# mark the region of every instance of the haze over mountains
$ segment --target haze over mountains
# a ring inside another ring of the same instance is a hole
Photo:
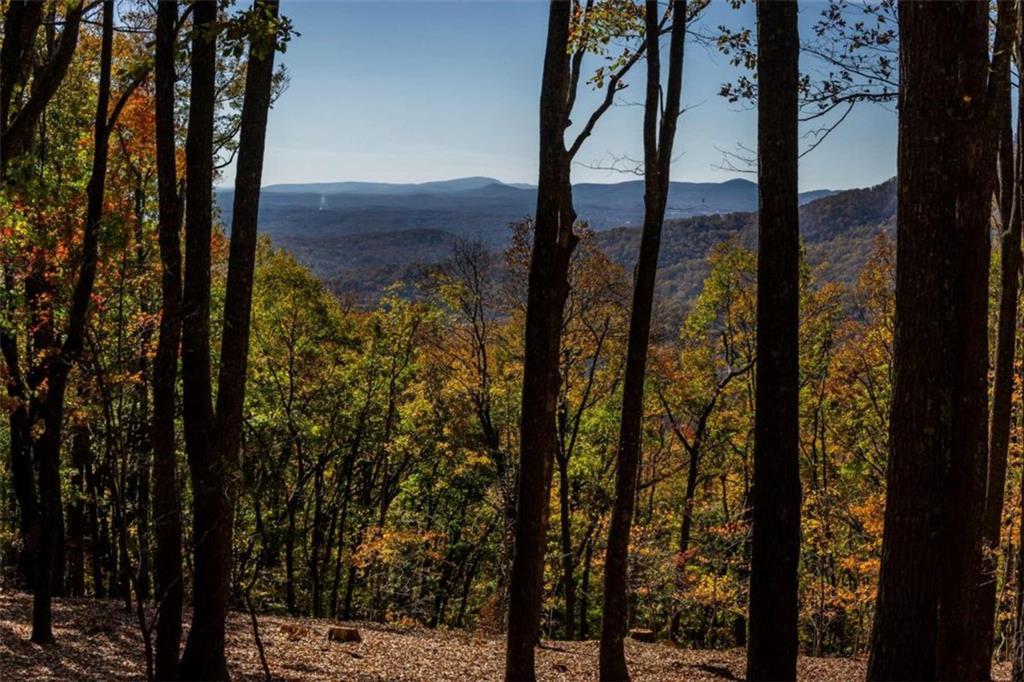
[[[508,225],[534,213],[537,192],[533,186],[506,184],[488,177],[469,177],[452,180],[411,184],[344,182],[274,185],[262,188],[259,229],[276,244],[291,251],[335,290],[369,302],[394,280],[411,278],[424,266],[449,257],[454,239],[474,239],[497,251],[507,244],[511,232]],[[700,290],[710,246],[733,236],[752,248],[756,243],[757,185],[749,180],[737,179],[719,183],[672,182],[660,260],[659,297],[686,303]],[[817,190],[801,194],[801,231],[811,262],[830,261],[838,279],[848,280],[855,276],[878,232],[892,227],[895,211],[895,184],[891,181],[870,189],[841,191]],[[639,242],[639,224],[643,211],[643,182],[639,180],[608,184],[587,183],[573,186],[578,216],[598,232],[598,243],[615,261],[632,269]],[[223,190],[216,193],[226,224],[230,224],[232,192]]]

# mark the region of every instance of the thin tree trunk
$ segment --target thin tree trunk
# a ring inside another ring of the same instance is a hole
[[[567,640],[575,640],[575,595],[576,589],[574,573],[574,560],[571,533],[571,514],[569,494],[568,461],[567,456],[557,456],[559,468],[560,539],[561,553],[562,585],[564,604],[564,635]]]
[[[998,7],[999,12],[993,69],[995,117],[999,118],[998,199],[1001,225],[1000,276],[1000,293],[996,331],[996,350],[989,431],[989,447],[983,523],[982,575],[973,606],[975,622],[973,633],[976,638],[974,672],[978,679],[989,678],[995,630],[997,576],[1012,406],[1020,268],[1022,264],[1020,198],[1018,189],[1020,181],[1019,160],[1014,159],[1010,71],[1014,28],[1021,26],[1015,2],[1001,2]],[[1023,101],[1018,113],[1024,113]]]
[[[159,210],[158,237],[162,268],[161,286],[162,300],[159,334],[153,368],[153,410],[151,428],[153,451],[154,524],[156,540],[155,561],[156,600],[158,604],[155,650],[155,679],[160,680],[177,680],[184,591],[181,561],[182,549],[181,509],[178,488],[177,453],[174,422],[178,351],[180,344],[181,259],[180,246],[181,205],[177,178],[174,109],[176,27],[178,15],[176,2],[161,2],[157,11],[155,71],[155,107]]]
[[[544,552],[549,513],[549,497],[556,440],[556,409],[561,321],[568,290],[568,267],[577,238],[574,234],[575,213],[572,204],[568,157],[564,138],[570,82],[569,59],[571,4],[560,0],[551,0],[540,100],[540,150],[537,204],[528,281],[520,439],[520,454],[514,551],[509,586],[509,600],[505,679],[511,681],[535,679],[534,648],[540,638]]]
[[[684,509],[680,529],[677,566],[676,567],[676,589],[681,595],[686,586],[686,560],[689,549],[692,530],[693,511],[699,467],[700,445],[696,444],[689,451],[688,473],[684,497]],[[670,627],[670,637],[674,643],[679,643],[680,638],[681,607],[677,606],[674,611]]]
[[[647,77],[643,132],[645,191],[645,213],[635,277],[626,362],[617,462],[615,496],[611,516],[605,563],[604,598],[600,650],[600,676],[602,680],[629,680],[624,651],[624,641],[628,620],[628,548],[636,495],[640,461],[646,367],[659,248],[668,192],[672,152],[680,106],[684,49],[686,35],[687,5],[684,0],[675,0],[672,4],[672,23],[668,83],[662,110],[661,94],[660,29],[661,12],[655,0],[646,2],[646,43]]]
[[[84,596],[84,584],[85,564],[84,549],[85,503],[87,496],[85,477],[85,468],[87,460],[91,457],[89,432],[86,427],[79,425],[74,428],[72,447],[72,461],[73,471],[71,479],[71,487],[74,497],[68,508],[68,572],[69,592],[70,596]]]
[[[33,605],[32,641],[39,643],[53,642],[51,604],[52,581],[56,570],[61,575],[63,570],[63,525],[59,466],[65,395],[70,369],[81,351],[87,315],[97,266],[99,224],[102,220],[109,134],[108,109],[110,94],[114,10],[112,0],[103,3],[103,20],[99,85],[94,134],[94,152],[91,173],[87,191],[88,196],[83,243],[83,254],[73,294],[66,337],[57,355],[47,361],[48,381],[46,394],[40,407],[45,429],[33,446],[39,478],[39,493],[41,504],[41,540],[37,546],[36,583]]]
[[[191,171],[188,180],[185,287],[183,301],[183,377],[185,381],[185,436],[194,489],[194,599],[192,624],[181,663],[181,676],[187,679],[228,679],[225,655],[225,625],[230,593],[235,479],[238,468],[249,339],[258,210],[267,120],[271,97],[277,26],[251,37],[241,118],[222,338],[215,412],[213,408],[210,370],[210,249],[212,194],[212,143],[217,42],[209,36],[197,36],[193,43],[192,110],[198,125],[194,138],[191,118],[187,143]],[[216,4],[203,2],[193,6],[194,23],[209,30],[216,18]],[[255,6],[261,20],[276,20],[279,3],[275,0],[259,0]]]
[[[585,640],[589,638],[589,608],[590,578],[593,553],[593,538],[587,540],[587,544],[584,554],[583,572],[581,578],[581,585],[582,589],[580,598],[579,619],[579,638]]]
[[[8,4],[4,16],[3,41],[0,45],[0,182],[6,184],[11,181],[8,172],[12,160],[28,153],[39,121],[46,106],[55,94],[66,73],[76,49],[84,6],[82,2],[68,6],[61,37],[45,62],[39,65],[35,50],[36,35],[42,22],[43,3],[14,0]],[[32,413],[30,393],[36,389],[38,381],[24,376],[15,331],[0,326],[0,349],[7,367],[7,394],[16,400],[9,417],[10,433],[10,463],[13,488],[19,509],[19,529],[22,539],[22,547],[18,559],[18,574],[27,587],[35,587],[34,564],[38,556],[38,546],[42,532],[42,511],[34,476],[32,430],[36,415]],[[12,118],[11,107],[16,86],[25,82],[30,68],[36,68],[29,98]],[[4,285],[10,291],[15,287],[15,276],[7,270],[4,274]]]

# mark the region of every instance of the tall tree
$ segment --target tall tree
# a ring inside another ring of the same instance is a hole
[[[578,6],[564,0],[551,0],[540,99],[540,140],[537,203],[528,280],[520,437],[520,464],[513,562],[509,585],[510,592],[506,658],[506,680],[534,679],[534,647],[539,641],[543,583],[543,557],[549,514],[549,498],[557,436],[556,419],[559,384],[559,357],[563,311],[569,291],[569,271],[572,254],[579,239],[575,232],[576,214],[572,203],[571,162],[623,86],[622,79],[644,50],[627,51],[605,79],[605,96],[586,120],[571,145],[566,145],[565,134],[576,97],[584,55],[593,44],[606,44],[612,33],[620,31],[626,22],[610,21],[611,28],[589,22],[595,1]]]
[[[35,40],[42,18],[43,3],[16,0],[8,4],[4,17],[4,40],[0,49],[0,181],[5,185],[13,184],[12,162],[30,152],[40,118],[65,76],[77,46],[84,7],[82,1],[69,6],[64,18],[64,27],[53,51],[41,60],[36,53]],[[22,540],[22,550],[19,559],[19,574],[28,586],[34,586],[33,559],[41,531],[40,509],[32,460],[32,424],[36,421],[30,409],[30,399],[37,382],[34,372],[30,373],[31,358],[22,360],[16,333],[5,324],[0,327],[0,350],[7,368],[7,393],[15,402],[9,414],[9,441],[12,483],[19,510],[19,529]],[[5,311],[9,313],[17,280],[11,267],[4,269]],[[12,113],[13,99],[17,88],[24,88],[30,73],[34,73],[27,96],[18,110]],[[38,63],[34,71],[29,67]]]
[[[520,458],[514,552],[510,583],[505,680],[534,680],[534,647],[538,642],[543,583],[543,558],[548,515],[553,453],[556,445],[555,417],[559,378],[557,374],[561,316],[568,291],[568,264],[577,239],[574,233],[575,214],[572,206],[569,160],[564,141],[570,80],[570,37],[571,3],[551,0],[540,99],[540,145],[538,189],[531,262],[529,269],[522,398]]]
[[[1000,225],[1000,288],[996,328],[996,349],[989,428],[988,460],[984,490],[982,574],[978,583],[978,593],[973,602],[976,623],[972,633],[978,638],[974,648],[974,675],[979,679],[989,678],[995,626],[998,558],[1003,513],[1012,406],[1020,271],[1022,260],[1021,245],[1020,158],[1014,154],[1011,70],[1012,53],[1019,40],[1021,21],[1017,2],[999,2],[990,87],[992,94],[992,121],[998,128],[997,182],[996,195]]]
[[[114,14],[113,0],[103,2],[102,35],[92,166],[87,192],[87,205],[84,228],[82,252],[63,341],[53,340],[58,344],[44,363],[46,394],[38,399],[37,413],[43,424],[43,431],[34,442],[33,450],[38,476],[38,491],[40,504],[41,534],[36,550],[32,640],[39,643],[52,642],[51,579],[57,563],[63,561],[60,551],[63,520],[60,479],[60,451],[66,389],[71,368],[82,351],[86,321],[96,275],[100,223],[103,216],[109,135],[127,95],[122,96],[112,114],[108,112],[110,102]]]
[[[153,479],[156,550],[155,570],[158,611],[156,629],[155,677],[159,680],[178,679],[178,659],[181,634],[183,597],[181,514],[177,480],[176,447],[174,424],[178,352],[180,344],[181,257],[180,248],[181,205],[177,178],[175,122],[175,61],[178,14],[176,1],[159,3],[157,11],[155,67],[155,108],[158,209],[158,236],[162,266],[162,301],[159,335],[153,370],[153,409],[151,432],[154,454]]]
[[[627,596],[628,551],[638,475],[643,415],[643,400],[656,271],[668,193],[673,146],[680,109],[684,50],[687,21],[687,2],[676,0],[670,4],[672,22],[667,89],[662,103],[660,39],[662,17],[657,0],[647,0],[645,7],[645,23],[647,74],[643,130],[644,157],[645,211],[639,255],[636,268],[626,361],[617,461],[615,496],[610,523],[605,565],[604,598],[600,652],[600,675],[602,680],[629,680],[624,650],[628,611]]]
[[[193,486],[194,587],[192,624],[179,671],[184,679],[228,679],[225,655],[225,624],[231,587],[232,538],[235,482],[241,437],[260,188],[267,121],[272,95],[274,55],[278,45],[278,1],[258,0],[241,21],[250,39],[236,174],[216,406],[214,410],[210,364],[210,327],[213,137],[216,60],[216,2],[198,2],[193,9],[194,29],[189,133],[187,139],[186,263],[182,307],[182,337],[186,448]]]
[[[900,48],[896,317],[894,348],[894,383],[890,421],[890,452],[881,568],[868,679],[969,679],[975,675],[970,601],[975,598],[980,566],[987,432],[987,318],[989,223],[996,154],[989,76],[988,4],[971,2],[905,2],[899,10]]]
[[[799,390],[798,348],[799,266],[798,163],[799,39],[796,1],[757,2],[758,176],[758,271],[752,544],[747,661],[748,680],[795,679],[798,648],[798,566],[800,549]]]

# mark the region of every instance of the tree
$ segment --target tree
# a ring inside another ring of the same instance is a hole
[[[0,183],[6,186],[18,185],[22,174],[16,171],[19,161],[23,161],[31,149],[40,117],[65,77],[77,46],[84,6],[82,2],[69,6],[64,18],[64,27],[54,48],[34,70],[29,67],[40,58],[36,54],[36,35],[42,20],[42,2],[10,2],[4,17],[4,40],[0,50]],[[11,469],[13,486],[19,509],[19,528],[23,545],[18,571],[29,588],[36,583],[32,566],[41,534],[41,518],[32,458],[32,424],[36,421],[29,405],[39,379],[32,370],[30,357],[22,360],[16,333],[5,320],[0,327],[0,350],[7,368],[7,393],[15,401],[9,415]],[[16,278],[9,264],[4,270],[4,317],[12,313]],[[27,91],[21,107],[12,113],[14,95],[19,89]],[[26,82],[32,74],[31,85]]]
[[[548,495],[552,474],[552,458],[555,447],[555,406],[561,315],[568,289],[566,273],[576,238],[573,231],[575,216],[571,203],[568,159],[563,136],[567,113],[567,93],[570,87],[570,3],[552,0],[549,5],[548,31],[540,100],[540,149],[537,210],[529,277],[522,398],[520,458],[514,549],[510,588],[507,642],[505,679],[509,681],[534,679],[534,647],[538,642],[543,576],[543,558],[548,512]]]
[[[629,679],[624,652],[624,641],[627,625],[627,559],[640,456],[640,442],[644,389],[658,253],[668,194],[673,146],[680,109],[684,49],[687,21],[687,2],[676,0],[671,4],[672,25],[667,86],[663,103],[661,96],[661,13],[656,0],[649,0],[645,6],[645,26],[647,73],[643,139],[644,145],[645,215],[636,271],[629,331],[617,464],[615,494],[606,553],[600,660],[600,676],[604,680]]]
[[[976,621],[975,674],[980,678],[989,677],[995,625],[998,559],[1006,482],[1007,456],[1009,448],[1016,345],[1017,314],[1021,262],[1021,175],[1020,158],[1014,155],[1011,67],[1013,45],[1020,45],[1019,33],[1021,25],[1018,3],[999,2],[991,80],[992,119],[998,126],[997,179],[997,200],[1000,228],[999,300],[996,327],[996,347],[988,437],[988,462],[985,480],[982,526],[983,542],[982,573],[978,582],[978,594],[973,603]]]
[[[795,679],[798,642],[798,567],[800,547],[799,390],[798,350],[799,266],[798,162],[799,44],[796,2],[761,2],[757,4],[758,48],[758,275],[753,514],[747,676],[751,680]]]
[[[203,1],[193,7],[192,84],[189,128],[187,141],[186,261],[182,308],[182,336],[186,450],[193,484],[194,594],[192,625],[181,662],[181,676],[187,679],[228,679],[224,647],[231,573],[234,490],[240,445],[249,335],[253,270],[255,260],[257,219],[267,119],[272,95],[274,53],[279,47],[278,1],[257,1],[252,11],[241,18],[249,37],[249,55],[241,117],[238,153],[216,405],[214,410],[210,369],[210,323],[213,143],[217,35],[217,4]]]
[[[156,576],[155,596],[159,606],[156,629],[155,679],[162,680],[177,680],[184,589],[181,562],[182,547],[180,502],[178,493],[177,454],[174,424],[178,353],[180,345],[181,256],[180,247],[181,204],[178,185],[175,128],[175,62],[178,15],[176,2],[164,2],[157,5],[156,48],[154,75],[156,90],[155,114],[158,185],[158,231],[162,268],[160,329],[152,377],[153,407],[151,434],[154,451],[153,483],[156,544],[155,570]]]
[[[983,3],[960,2],[940,3],[908,2],[899,11],[901,79],[899,101],[896,320],[894,347],[894,380],[890,424],[890,453],[881,569],[868,679],[974,678],[977,652],[972,652],[970,602],[976,593],[980,564],[987,430],[987,299],[990,211],[996,155],[992,132],[999,129],[994,119],[989,76],[988,6]]]
[[[41,537],[36,550],[32,640],[39,643],[52,642],[51,579],[57,562],[64,562],[60,551],[63,517],[60,489],[60,450],[64,413],[64,403],[69,374],[82,349],[86,322],[97,267],[99,228],[103,215],[109,137],[110,131],[126,100],[124,94],[112,113],[108,113],[110,98],[114,10],[112,0],[103,3],[102,43],[92,167],[87,193],[88,197],[81,260],[71,302],[67,328],[62,342],[54,338],[54,351],[44,364],[47,383],[45,395],[39,402],[36,414],[42,417],[44,427],[43,432],[35,441],[33,447],[38,474],[41,524]]]
[[[596,45],[606,45],[611,36],[627,33],[630,25],[628,10],[623,20],[615,2],[609,8],[589,0],[582,8],[564,0],[551,0],[540,99],[540,149],[536,216],[528,281],[520,438],[520,460],[514,552],[509,591],[517,597],[509,602],[505,676],[509,680],[534,679],[534,646],[538,643],[543,584],[543,559],[556,438],[556,418],[559,384],[558,367],[563,308],[569,291],[568,275],[572,254],[577,242],[570,173],[572,160],[602,115],[613,103],[626,72],[639,58],[641,51],[626,52],[607,78],[605,97],[584,124],[572,144],[567,148],[565,134],[575,101],[584,55]]]

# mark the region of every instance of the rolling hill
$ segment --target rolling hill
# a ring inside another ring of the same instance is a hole
[[[334,290],[368,303],[393,281],[415,279],[423,267],[448,257],[455,239],[474,239],[495,250],[505,247],[510,234],[508,224],[533,213],[536,188],[503,184],[491,178],[476,177],[447,181],[405,185],[355,182],[268,186],[261,195],[260,228],[276,244],[291,251]],[[663,234],[658,289],[660,299],[684,305],[698,293],[706,271],[706,256],[713,245],[733,236],[749,247],[756,246],[756,219],[757,185],[744,179],[719,183],[672,183],[667,220]],[[801,232],[812,264],[827,262],[833,278],[851,282],[865,260],[873,236],[894,226],[896,184],[891,180],[876,187],[836,192],[822,190],[801,195]],[[631,270],[639,244],[643,182],[632,181],[613,184],[581,184],[574,186],[574,198],[580,218],[588,221],[597,232],[598,243],[616,262]],[[217,195],[225,220],[229,223],[232,192],[220,190]]]

